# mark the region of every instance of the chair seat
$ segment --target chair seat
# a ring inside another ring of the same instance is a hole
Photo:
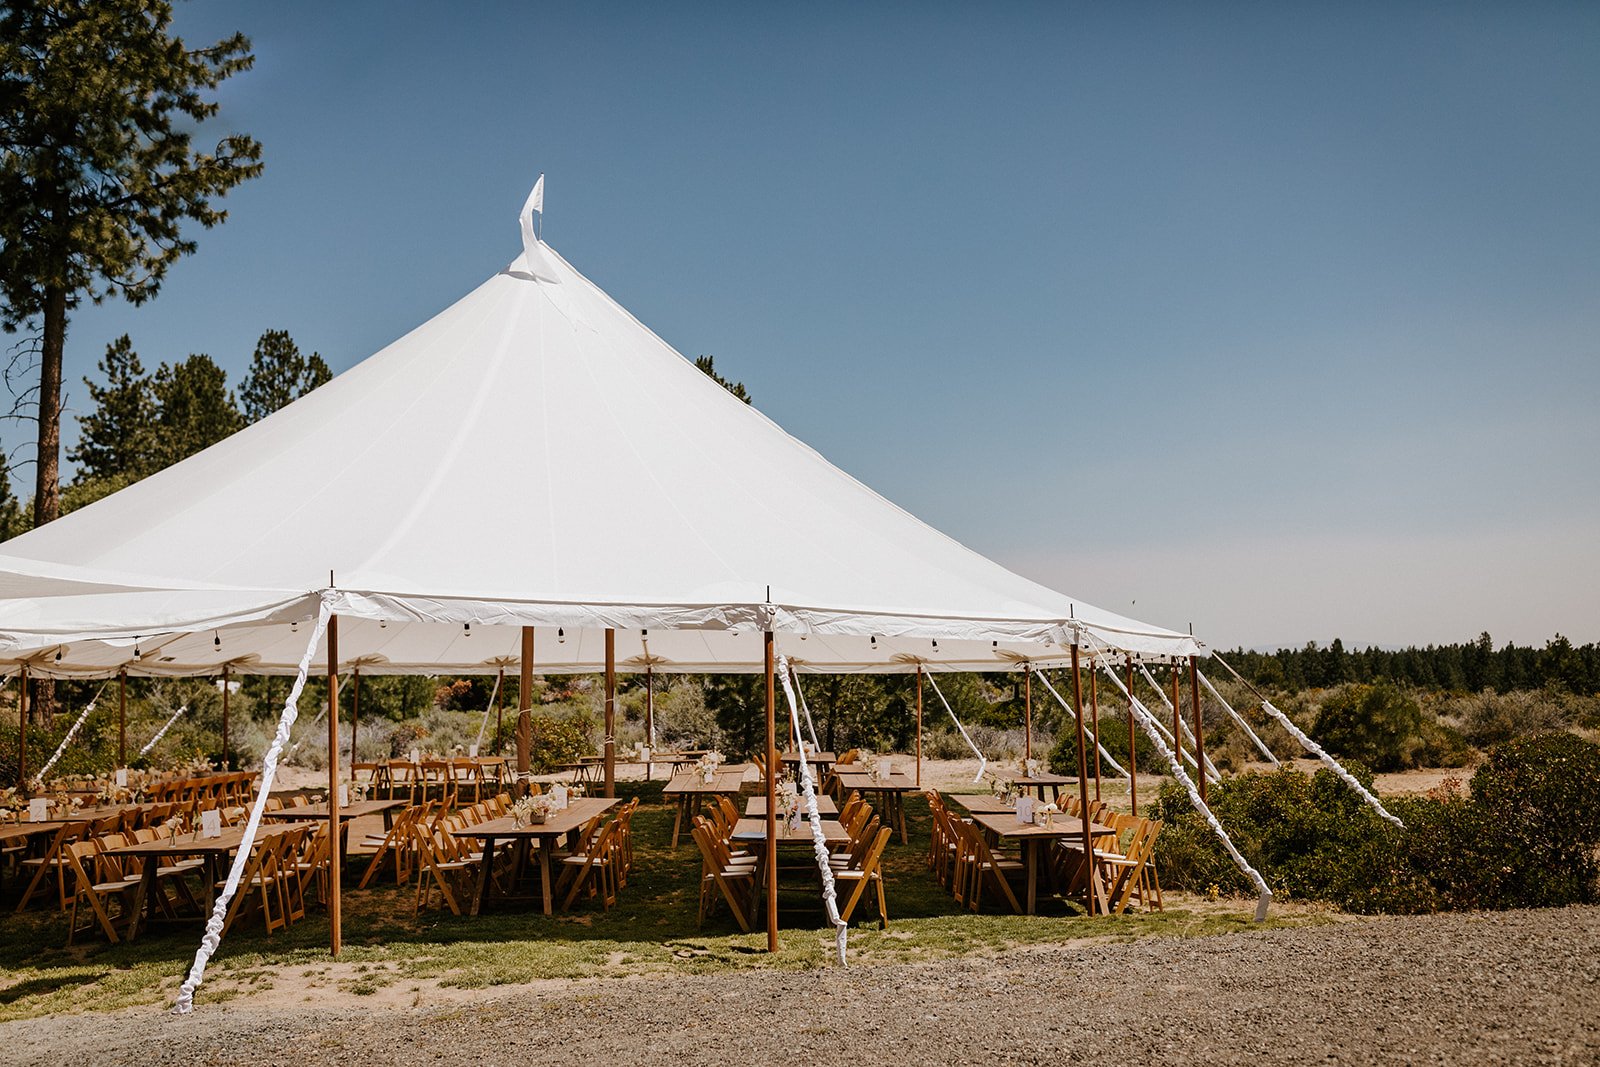
[[[158,866],[157,873],[159,877],[167,877],[172,875],[186,873],[199,869],[204,866],[204,861],[200,859],[183,860],[173,865]]]
[[[835,880],[843,880],[852,881],[859,880],[863,877],[864,872],[860,870],[843,870],[834,872]],[[878,870],[865,874],[871,880],[877,880],[880,876]]]
[[[92,885],[93,891],[99,894],[121,892],[137,887],[141,879],[137,877],[118,880]]]

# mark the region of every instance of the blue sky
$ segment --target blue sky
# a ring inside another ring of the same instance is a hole
[[[1600,639],[1600,121],[1600,7],[1585,4],[829,5],[180,4],[180,29],[195,43],[241,29],[254,39],[257,67],[226,86],[220,122],[263,141],[266,175],[228,197],[231,221],[208,234],[147,308],[108,305],[78,313],[67,339],[68,408],[109,339],[128,331],[147,365],[206,351],[238,377],[260,332],[283,327],[342,371],[443,308],[517,254],[516,213],[535,175],[547,172],[546,239],[685,355],[711,354],[780,423],[887,496],[986,554],[1073,595],[1233,646],[1328,641],[1390,644],[1468,639],[1486,628],[1501,640]]]

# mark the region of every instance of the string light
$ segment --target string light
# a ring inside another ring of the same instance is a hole
[[[469,639],[472,635],[470,622],[463,624],[463,636]]]
[[[564,644],[565,639],[564,628],[558,628],[558,632],[557,636],[559,644]]]

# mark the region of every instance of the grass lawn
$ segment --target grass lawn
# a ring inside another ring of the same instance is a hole
[[[636,862],[618,905],[606,913],[593,901],[548,918],[534,904],[508,903],[477,919],[436,910],[413,915],[414,890],[389,884],[344,894],[344,950],[337,964],[328,956],[328,922],[320,910],[268,939],[253,918],[236,924],[210,965],[197,1004],[265,993],[308,1000],[335,991],[343,995],[396,994],[428,988],[475,988],[546,980],[763,968],[805,969],[829,964],[831,940],[815,884],[787,889],[780,896],[781,953],[767,954],[765,933],[740,934],[725,909],[696,929],[700,858],[687,834],[675,852],[668,848],[674,811],[656,783],[618,783],[619,794],[644,799],[634,821]],[[911,844],[892,843],[884,858],[891,923],[881,932],[863,900],[849,938],[851,966],[923,960],[1085,939],[1214,935],[1251,928],[1252,903],[1169,894],[1165,913],[1089,919],[1074,903],[1042,899],[1040,916],[1000,914],[987,893],[983,915],[961,911],[924,866],[930,821],[925,801],[915,796],[906,802]],[[12,883],[0,908],[0,1021],[57,1013],[105,1010],[170,1001],[193,957],[201,931],[200,920],[144,934],[134,945],[111,945],[92,934],[66,949],[67,917],[36,906],[19,915],[11,910],[21,890]],[[1269,926],[1328,921],[1327,912],[1275,907]],[[345,877],[358,882],[365,860],[354,860]]]

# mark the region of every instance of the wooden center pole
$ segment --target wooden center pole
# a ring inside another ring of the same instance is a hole
[[[1073,694],[1073,709],[1076,721],[1078,776],[1080,788],[1080,814],[1082,821],[1082,843],[1087,909],[1091,915],[1102,914],[1105,910],[1094,860],[1091,826],[1086,743],[1081,687],[1080,653],[1078,643],[1072,644]]]
[[[126,668],[120,668],[119,673],[119,696],[118,767],[127,767],[126,754]]]
[[[222,681],[222,727],[221,731],[222,765],[224,771],[231,771],[231,761],[229,749],[230,690],[230,667],[224,666]]]
[[[29,671],[25,664],[22,669],[19,703],[20,720],[19,730],[18,785],[24,796],[30,795],[27,771],[27,729],[29,709]]]
[[[608,798],[615,797],[615,687],[616,683],[615,666],[615,629],[606,628],[604,646],[605,654],[604,729],[604,795]]]
[[[916,672],[916,787],[921,789],[922,751],[923,699],[923,687],[922,666],[919,661]]]
[[[1196,745],[1196,757],[1199,775],[1199,791],[1202,802],[1207,800],[1207,775],[1205,771],[1206,761],[1203,729],[1201,696],[1198,686],[1196,657],[1190,656],[1188,660],[1191,703],[1191,713]]]
[[[494,754],[498,756],[501,751],[501,741],[503,725],[502,708],[503,702],[504,669],[503,665],[498,670],[495,701],[496,731],[491,748]]]
[[[357,739],[359,719],[360,684],[361,680],[359,666],[353,670],[352,693],[352,736],[351,769],[350,773],[351,781],[355,782],[356,774],[355,766],[357,759]]]
[[[341,870],[343,853],[341,837],[338,746],[339,742],[338,711],[338,617],[334,615],[329,618],[327,630],[327,643],[329,754],[328,765],[329,905],[331,952],[336,959],[342,949]]]
[[[1024,686],[1025,708],[1024,726],[1025,732],[1025,750],[1024,755],[1025,759],[1031,759],[1031,666],[1024,664]]]
[[[647,754],[646,765],[646,781],[650,780],[653,775],[652,761],[655,747],[655,735],[653,709],[653,666],[647,661],[646,666],[646,739]]]
[[[766,833],[765,846],[766,910],[769,953],[778,951],[778,930],[776,789],[777,771],[775,682],[774,675],[774,634],[769,630],[764,633],[765,712],[766,742],[765,760],[766,772]]]
[[[1092,667],[1089,675],[1090,685],[1091,716],[1092,728],[1092,742],[1094,750],[1094,792],[1096,801],[1101,800],[1101,780],[1102,768],[1098,728],[1100,715],[1099,711],[1097,691],[1097,673]]]
[[[1138,815],[1137,798],[1137,741],[1133,703],[1134,671],[1132,657],[1128,655],[1126,665],[1127,690],[1129,698],[1128,706],[1129,756],[1130,799],[1131,811],[1134,816]]]
[[[526,792],[528,775],[531,771],[530,757],[531,737],[531,703],[533,684],[534,646],[534,628],[525,626],[521,632],[521,655],[519,685],[519,707],[515,733],[516,764],[518,785],[515,795],[520,796]]]

